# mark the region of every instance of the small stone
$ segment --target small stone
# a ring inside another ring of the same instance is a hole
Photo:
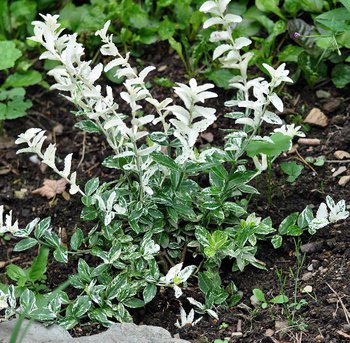
[[[30,163],[31,161],[34,165],[35,164],[39,165],[41,162],[37,155],[33,155],[29,157]]]
[[[275,330],[278,334],[280,339],[281,339],[288,333],[290,329],[287,321],[275,321]]]
[[[334,152],[334,157],[337,159],[341,160],[345,158],[350,158],[350,153],[347,152],[342,150],[338,150]]]
[[[316,93],[316,97],[320,99],[326,99],[331,97],[331,94],[327,91],[321,90],[317,90]]]
[[[307,268],[308,271],[312,272],[314,268],[313,265],[314,264],[310,264]]]
[[[348,333],[350,332],[350,324],[343,324],[342,326],[342,330]]]
[[[260,303],[260,302],[255,295],[253,295],[250,297],[250,301],[251,305],[253,305],[255,307],[259,305]]]
[[[335,177],[336,177],[345,172],[347,169],[345,166],[343,166],[339,167],[336,171],[333,172],[332,176]]]
[[[213,133],[209,132],[205,132],[207,133],[202,133],[201,136],[203,139],[210,143],[212,143],[214,139],[214,137]]]
[[[319,242],[312,242],[305,244],[304,243],[301,247],[301,252],[303,253],[307,253],[307,254],[322,250],[323,242],[321,241],[317,241]]]
[[[264,335],[268,337],[272,337],[274,334],[274,330],[270,329],[267,329],[264,334]]]
[[[315,341],[318,343],[321,343],[325,341],[325,339],[323,335],[318,335],[315,337]]]
[[[341,186],[345,186],[350,180],[350,175],[347,175],[343,176],[339,179],[338,184]]]
[[[28,191],[27,189],[23,188],[22,188],[18,191],[14,191],[15,198],[18,199],[24,199],[26,194]]]
[[[243,333],[241,332],[233,332],[231,335],[232,338],[238,338],[243,336]]]
[[[343,101],[339,98],[334,98],[330,99],[322,105],[323,110],[327,112],[333,112],[337,109],[339,108]]]
[[[299,147],[299,145],[298,144],[294,144],[291,148],[287,153],[288,154],[294,154],[297,150]]]
[[[322,144],[321,143],[320,139],[314,138],[299,138],[298,140],[298,144],[304,145],[308,145],[315,146]]]
[[[166,70],[168,66],[167,65],[164,65],[160,66],[157,70],[159,71],[157,72],[162,72]]]
[[[326,115],[319,109],[317,108],[313,108],[309,113],[305,119],[304,118],[304,123],[306,123],[322,127],[326,127],[328,124],[328,119]]]
[[[306,281],[305,282],[310,280],[311,278],[312,280],[313,274],[314,273],[308,272],[304,274],[303,274],[301,278],[302,281]]]

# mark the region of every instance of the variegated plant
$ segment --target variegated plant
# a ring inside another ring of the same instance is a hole
[[[250,78],[248,68],[252,53],[246,50],[251,41],[244,37],[233,39],[232,30],[242,19],[239,15],[225,13],[229,0],[205,1],[199,10],[212,15],[204,22],[204,28],[219,27],[211,33],[210,40],[218,43],[212,58],[220,61],[222,68],[237,69],[240,75],[231,78],[232,98],[224,104],[237,110],[226,115],[234,120],[226,137],[226,145],[200,151],[196,145],[197,139],[216,119],[216,109],[205,105],[206,101],[217,96],[211,83],[198,84],[194,78],[187,83],[177,83],[173,90],[179,99],[174,105],[172,98],[154,99],[144,80],[155,67],[146,67],[140,73],[129,63],[130,55],[123,56],[113,42],[113,35],[108,34],[109,22],[95,34],[102,40],[101,53],[108,62],[105,66],[83,60],[84,49],[76,34],[63,34],[57,16],[45,15],[42,21],[35,21],[33,41],[40,43],[46,50],[39,58],[57,61],[58,65],[48,73],[56,79],[51,88],[64,92],[64,96],[76,106],[77,127],[88,132],[103,135],[114,153],[103,161],[103,166],[121,171],[114,182],[104,182],[92,177],[84,186],[80,185],[76,172],[71,172],[72,154],[66,155],[62,169],[56,166],[56,145],[45,146],[45,131],[33,127],[18,137],[16,144],[27,144],[17,152],[37,153],[38,157],[71,185],[70,192],[80,194],[83,205],[81,219],[91,223],[91,230],[87,232],[77,228],[71,238],[68,247],[62,243],[60,237],[51,225],[50,218],[36,219],[20,230],[17,222],[13,223],[11,211],[3,220],[4,207],[0,207],[0,234],[10,233],[21,239],[13,251],[23,251],[33,247],[52,249],[55,260],[66,264],[70,256],[78,256],[77,273],[68,277],[78,296],[70,300],[64,290],[40,308],[40,296],[31,289],[17,289],[20,300],[18,310],[33,318],[49,322],[57,322],[69,329],[86,319],[108,326],[115,321],[132,321],[128,309],[144,306],[155,297],[159,288],[173,287],[176,297],[181,297],[191,275],[198,274],[199,286],[205,295],[205,305],[192,298],[188,298],[197,312],[217,318],[216,307],[238,296],[221,287],[219,268],[223,259],[232,259],[232,270],[243,271],[247,263],[263,269],[263,264],[255,258],[258,240],[269,239],[275,248],[281,246],[284,235],[301,235],[306,229],[313,235],[320,227],[349,217],[343,200],[336,204],[327,196],[327,206],[322,203],[315,217],[309,207],[286,218],[276,231],[270,218],[263,219],[247,211],[246,195],[259,192],[248,183],[267,168],[267,164],[291,147],[293,137],[303,135],[299,127],[285,125],[273,109],[283,111],[283,103],[276,91],[282,82],[291,82],[284,64],[275,69],[268,65],[264,65],[272,80],[267,81],[262,77]],[[102,73],[114,69],[118,78],[124,78],[124,90],[119,96],[128,106],[129,110],[122,111],[110,86],[102,86],[97,83]],[[15,313],[16,302],[13,286],[0,285],[0,310],[8,307],[7,317]],[[182,309],[179,327],[195,323],[193,310],[187,315]],[[264,137],[258,135],[259,129],[264,122],[275,125],[274,129]],[[193,256],[201,256],[200,266],[182,266]],[[100,262],[90,266],[85,260],[87,254],[94,256]],[[250,169],[246,157],[252,158],[255,168]],[[203,188],[203,175],[208,181]],[[162,127],[162,131],[155,131],[154,127]]]

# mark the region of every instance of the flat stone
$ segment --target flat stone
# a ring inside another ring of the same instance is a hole
[[[350,153],[342,150],[338,150],[334,152],[334,154],[335,158],[336,158],[340,160],[344,159],[345,158],[350,158]]]
[[[350,180],[350,175],[347,175],[343,176],[339,179],[338,184],[341,186],[345,186]]]
[[[336,171],[333,172],[332,176],[335,177],[336,177],[343,173],[347,171],[347,168],[344,166],[339,167]]]
[[[73,339],[69,333],[62,327],[57,325],[53,325],[46,327],[40,323],[34,322],[30,325],[22,343],[45,343],[66,342],[71,342]],[[18,320],[14,320],[2,322],[0,324],[0,343],[8,343],[10,339],[13,330]],[[18,337],[21,337],[22,332],[26,327],[29,322],[28,320],[24,320]]]
[[[343,102],[343,100],[339,98],[332,98],[328,100],[322,105],[322,109],[326,112],[333,112],[338,109]]]
[[[74,338],[63,328],[57,325],[53,325],[46,327],[40,323],[34,322],[30,326],[22,343],[94,343],[96,342],[111,343],[191,343],[187,341],[177,338],[173,338],[169,332],[163,328],[154,326],[140,325],[126,323],[122,324],[115,324],[106,331],[95,335],[83,337]],[[0,343],[8,343],[12,332],[16,324],[16,320],[11,320],[9,321],[0,323]],[[28,322],[26,319],[22,326],[22,331]]]
[[[306,123],[322,127],[326,127],[328,124],[328,119],[326,115],[319,109],[317,108],[313,108],[309,113],[304,120],[304,123]]]
[[[331,93],[330,93],[327,91],[321,90],[317,90],[316,93],[317,98],[321,99],[323,99],[321,98],[326,99],[331,97]]]

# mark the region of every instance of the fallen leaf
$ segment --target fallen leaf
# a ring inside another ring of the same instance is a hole
[[[345,166],[343,166],[339,167],[336,171],[333,172],[332,176],[335,177],[336,177],[345,172],[347,169]]]
[[[43,186],[33,191],[32,190],[32,194],[38,194],[49,199],[53,198],[54,197],[58,194],[64,193],[67,182],[64,178],[59,179],[61,180],[51,180],[47,179],[43,181]]]

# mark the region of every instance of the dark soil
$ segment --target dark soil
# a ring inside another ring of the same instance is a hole
[[[192,342],[212,342],[216,339],[228,339],[232,342],[334,342],[349,341],[350,325],[346,316],[349,305],[350,287],[348,277],[350,270],[350,233],[348,222],[323,228],[313,237],[302,236],[303,251],[307,250],[297,290],[297,300],[305,299],[308,304],[295,313],[295,326],[283,331],[280,325],[287,325],[293,310],[279,305],[271,305],[265,310],[254,308],[250,301],[253,288],[261,288],[269,299],[281,293],[281,278],[286,280],[284,291],[293,303],[295,277],[291,276],[297,267],[293,240],[286,241],[281,249],[275,250],[269,244],[262,244],[257,257],[266,263],[267,272],[249,267],[242,273],[231,273],[229,263],[222,267],[223,284],[233,281],[243,294],[242,302],[234,307],[219,310],[219,322],[206,315],[196,326],[179,330],[174,326],[179,312],[179,300],[175,299],[173,291],[167,290],[160,294],[145,308],[132,313],[137,324],[158,325]],[[27,117],[4,124],[8,136],[0,139],[0,203],[5,205],[6,210],[12,209],[14,217],[19,219],[21,227],[37,217],[51,216],[54,227],[61,230],[63,240],[69,238],[77,226],[88,229],[87,224],[79,221],[82,206],[78,195],[66,199],[60,195],[50,201],[31,192],[41,186],[44,180],[56,177],[50,170],[44,170],[29,160],[29,155],[16,155],[16,147],[13,142],[17,135],[32,127],[39,127],[46,130],[52,142],[57,142],[57,149],[61,158],[72,151],[79,178],[82,182],[96,175],[105,180],[116,178],[114,173],[100,164],[109,153],[108,147],[100,136],[85,134],[74,128],[75,118],[70,112],[74,108],[56,92],[34,87],[29,90],[29,96],[34,104]],[[328,84],[320,88],[331,93],[330,99],[318,99],[315,94],[316,89],[310,89],[306,86],[284,89],[285,112],[281,115],[288,121],[298,120],[297,114],[304,116],[314,107],[321,108],[329,118],[329,125],[325,128],[311,127],[306,137],[321,139],[321,144],[314,147],[302,145],[298,148],[299,157],[295,154],[285,155],[276,162],[273,172],[272,201],[268,202],[267,176],[263,174],[257,182],[262,195],[251,203],[251,210],[264,217],[271,216],[275,225],[293,211],[301,211],[307,204],[317,206],[329,194],[337,200],[344,199],[350,204],[349,182],[346,186],[338,186],[339,176],[333,178],[332,173],[341,166],[348,167],[348,162],[336,160],[333,154],[337,150],[350,151],[350,103],[345,90],[340,91]],[[153,76],[168,77],[174,81],[185,82],[183,69],[180,62],[164,48],[151,51],[142,59],[145,65],[151,64],[164,71],[156,71]],[[317,157],[325,154],[327,161],[323,167],[305,167],[296,183],[288,184],[278,164],[283,160],[291,160],[296,158]],[[216,88],[220,96],[209,104],[218,108],[218,120],[210,130],[214,137],[212,145],[220,145],[223,141],[222,129],[232,127],[232,121],[223,117],[223,103],[231,94]],[[0,237],[0,263],[4,264],[14,262],[22,266],[30,265],[33,255],[13,253],[14,240],[7,241]],[[48,267],[49,287],[56,287],[75,271],[73,262],[65,266],[52,262]],[[73,335],[78,336],[96,333],[103,329],[98,326],[83,325],[71,331]],[[150,91],[159,99],[170,96],[171,90],[154,85]],[[184,294],[190,296],[202,301],[202,293],[190,282]],[[312,285],[314,292],[312,297],[299,291],[306,285]],[[187,311],[191,307],[183,296],[180,300]],[[208,144],[203,137],[198,145]],[[298,330],[304,322],[306,331]],[[114,86],[117,95],[121,86]],[[0,279],[6,282],[4,275],[0,273]],[[350,174],[349,169],[341,175]]]

